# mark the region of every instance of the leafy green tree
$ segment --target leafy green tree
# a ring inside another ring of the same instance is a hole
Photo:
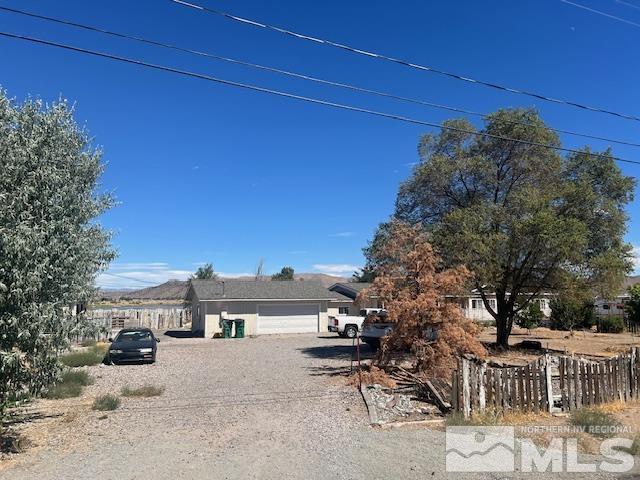
[[[193,276],[194,279],[216,279],[218,276],[214,271],[213,265],[210,263],[208,263],[199,267]]]
[[[544,315],[540,307],[539,302],[533,301],[534,302],[529,302],[527,306],[521,310],[517,315],[516,319],[516,323],[522,328],[531,329],[535,328],[543,321]]]
[[[366,266],[361,269],[353,273],[351,280],[351,282],[358,283],[369,283],[373,282],[376,276],[374,271],[370,266]]]
[[[422,224],[447,266],[464,264],[474,273],[472,286],[480,292],[486,308],[497,322],[497,344],[506,347],[516,315],[544,291],[562,292],[571,284],[606,295],[617,289],[631,267],[630,248],[623,240],[627,219],[625,207],[633,197],[634,179],[623,176],[608,150],[597,157],[586,147],[578,153],[562,156],[556,151],[535,144],[561,145],[558,136],[545,125],[534,110],[526,109],[499,110],[489,116],[481,132],[492,136],[478,136],[463,132],[476,130],[467,120],[450,120],[444,124],[458,130],[444,130],[438,135],[426,134],[419,143],[420,162],[409,179],[402,184],[397,197],[395,217],[411,224]],[[389,229],[383,224],[365,252],[371,258],[371,251],[384,241]],[[496,293],[496,308],[491,306],[486,295],[490,292]],[[529,143],[505,140],[495,137],[509,137]]]
[[[272,280],[281,281],[285,281],[294,280],[294,270],[291,266],[286,266],[282,268],[280,272],[272,275]]]
[[[550,304],[551,312],[550,322],[552,329],[573,331],[575,329],[590,328],[597,323],[597,317],[593,302],[562,296],[552,300]]]
[[[640,325],[640,284],[635,284],[630,286],[628,290],[630,295],[630,298],[626,305],[625,309],[629,319],[631,322],[637,325]]]
[[[0,418],[9,402],[18,397],[36,394],[56,379],[59,372],[58,354],[69,347],[70,338],[88,326],[84,314],[74,315],[73,304],[87,304],[94,296],[96,275],[106,268],[115,255],[110,245],[110,234],[96,222],[96,218],[113,205],[112,196],[98,192],[98,181],[103,171],[100,152],[93,147],[89,135],[74,121],[72,109],[63,100],[47,107],[39,100],[28,100],[21,105],[7,98],[5,92],[0,90]]]

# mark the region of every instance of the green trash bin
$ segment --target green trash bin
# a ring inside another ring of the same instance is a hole
[[[236,320],[235,321],[235,338],[244,338],[244,323],[245,323],[243,319],[238,319]]]
[[[233,320],[224,320],[222,321],[223,333],[223,338],[231,338],[231,336]]]

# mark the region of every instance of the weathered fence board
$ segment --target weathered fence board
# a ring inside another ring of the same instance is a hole
[[[553,359],[547,354],[524,366],[502,368],[490,367],[486,363],[467,358],[460,358],[458,364],[458,371],[453,373],[452,407],[467,416],[476,411],[493,410],[544,411],[551,412],[555,410],[570,411],[586,406],[592,406],[613,401],[629,401],[633,399],[640,399],[640,355],[637,347],[633,347],[630,352],[609,359],[598,361],[561,356]]]

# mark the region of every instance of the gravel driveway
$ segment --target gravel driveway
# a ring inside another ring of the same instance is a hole
[[[292,335],[225,340],[161,337],[156,365],[143,365],[90,367],[97,382],[85,390],[82,398],[65,401],[39,401],[39,408],[65,414],[45,421],[38,427],[48,430],[36,446],[0,472],[0,477],[15,480],[52,479],[207,479],[216,478],[313,479],[444,478],[444,433],[422,428],[379,430],[368,426],[366,411],[359,393],[337,376],[350,366],[351,342],[331,335]],[[146,384],[165,386],[163,396],[146,399],[123,398],[121,407],[101,420],[103,413],[90,410],[91,400],[100,393],[117,392],[124,386],[140,386]],[[487,478],[505,478],[493,475]]]

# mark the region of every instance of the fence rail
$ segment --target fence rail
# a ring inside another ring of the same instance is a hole
[[[159,329],[178,328],[186,325],[191,322],[191,314],[190,309],[180,308],[149,308],[115,309],[95,309],[87,312],[88,318],[98,327],[95,335],[85,336],[76,338],[77,343],[86,340],[104,340],[113,335],[113,332],[124,328],[129,328],[144,327],[154,329]]]
[[[501,368],[488,366],[486,362],[481,362],[466,358],[459,359],[457,371],[453,371],[452,386],[452,408],[468,416],[473,412],[480,412],[488,410],[539,411],[568,411],[587,406],[591,406],[614,401],[627,401],[640,398],[640,350],[634,346],[630,352],[600,361],[595,361],[564,356],[555,357],[547,354],[524,366]]]

